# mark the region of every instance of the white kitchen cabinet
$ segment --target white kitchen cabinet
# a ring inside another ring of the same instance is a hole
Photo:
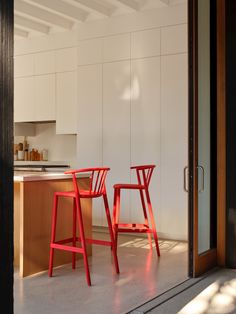
[[[77,66],[77,49],[75,48],[66,48],[68,49],[64,49],[56,50],[56,72],[75,71]]]
[[[76,70],[72,72],[57,73],[56,78],[56,134],[77,134],[77,75]]]
[[[160,149],[161,145],[161,135],[160,131],[161,117],[160,90],[160,57],[156,57],[152,58],[148,58],[135,60],[131,62],[131,147],[131,165],[156,164],[150,186],[150,194],[152,202],[154,215],[158,229],[160,229],[161,191],[160,187],[161,157]],[[139,193],[131,192],[131,216],[133,222],[144,222],[143,212],[142,210]],[[137,182],[136,174],[134,171],[132,177],[132,182]]]
[[[78,68],[78,124],[77,147],[78,164],[80,168],[102,166],[102,65],[97,64],[97,65],[82,66]],[[102,214],[105,210],[101,206],[101,201],[98,200],[93,202],[93,225],[102,225]]]
[[[34,74],[37,75],[53,73],[55,73],[55,53],[54,51],[50,51],[48,52],[44,52],[38,53],[34,55],[35,59],[35,70]]]
[[[113,185],[120,182],[129,183],[130,181],[130,99],[130,61],[123,61],[119,62],[109,63],[103,65],[103,165],[112,168],[107,179],[107,187],[110,204],[112,207],[113,197]],[[129,221],[130,215],[130,195],[129,191],[122,191],[121,210],[121,221]]]
[[[28,77],[24,78],[15,78],[14,85],[14,122],[27,122],[34,121],[36,120],[35,109],[35,84],[34,77]]]
[[[185,53],[187,52],[187,48],[188,42],[187,43],[188,35],[187,36],[188,32],[187,24],[183,24],[181,25],[171,26],[165,27],[161,29],[161,54],[164,55],[170,54]]]
[[[167,233],[169,229],[173,238],[182,239],[186,239],[187,231],[187,194],[183,188],[183,172],[184,168],[188,163],[188,82],[187,76],[188,72],[187,65],[187,54],[176,55],[163,57],[161,63],[161,79],[162,83],[161,94],[161,202],[163,210],[161,218],[162,229]],[[178,225],[173,219],[173,215],[178,218]]]
[[[35,86],[35,97],[34,101],[36,121],[48,121],[55,120],[56,116],[55,107],[56,103],[55,102],[55,74],[52,74],[48,75],[34,76]]]
[[[55,120],[55,74],[36,76],[22,78],[16,78],[14,86],[14,122],[27,122],[44,121],[48,121]]]
[[[159,56],[160,54],[160,48],[161,44],[160,37],[160,30],[159,28],[157,29],[147,30],[131,33],[131,58],[142,58],[154,56]]]
[[[81,41],[79,42],[78,51],[78,65],[88,65],[92,64],[101,63],[102,61],[102,39],[98,38],[100,39],[94,39]]]
[[[28,54],[30,55],[16,56],[14,59],[14,76],[15,78],[19,77],[32,76],[34,73],[34,55],[32,54]]]
[[[123,35],[110,36],[103,39],[103,61],[105,62],[109,62],[128,59],[130,58],[130,34],[121,34]]]

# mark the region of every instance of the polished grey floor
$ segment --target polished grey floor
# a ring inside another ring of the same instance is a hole
[[[62,267],[55,269],[53,278],[48,278],[47,273],[42,273],[22,279],[20,279],[16,269],[15,274],[15,288],[14,313],[17,314],[73,314],[77,313],[100,314],[117,314],[126,313],[141,304],[179,283],[187,279],[187,243],[174,241],[160,240],[161,258],[157,258],[155,249],[150,250],[148,242],[145,238],[122,235],[119,239],[118,257],[121,271],[120,275],[115,274],[109,247],[93,246],[93,256],[89,260],[91,275],[92,287],[87,287],[85,276],[83,262],[79,260],[76,270],[72,270],[70,265],[66,265]],[[104,234],[96,234],[96,238],[104,238]]]
[[[135,311],[138,313],[163,314],[236,314],[236,270],[230,269],[217,269],[208,274],[196,279],[192,279],[160,297],[156,298],[155,302],[160,304],[153,308],[154,300],[150,304],[146,304]],[[166,302],[164,299],[166,294]],[[172,293],[172,296],[168,295]]]

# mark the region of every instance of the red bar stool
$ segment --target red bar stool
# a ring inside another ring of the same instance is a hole
[[[152,248],[151,237],[152,233],[154,238],[157,254],[159,257],[160,255],[158,240],[152,207],[152,206],[148,189],[155,165],[143,165],[141,166],[134,166],[130,168],[136,170],[138,184],[114,184],[114,196],[113,219],[113,228],[115,237],[116,249],[117,251],[117,240],[119,232],[138,233],[147,233],[151,249]],[[145,224],[132,223],[128,224],[119,222],[120,210],[120,203],[121,191],[122,189],[139,190],[140,194],[141,202],[143,210]],[[151,225],[150,229],[149,224],[146,206],[147,204]],[[144,193],[146,197],[146,202],[145,200]]]
[[[74,190],[69,192],[54,192],[54,200],[52,218],[52,229],[50,247],[49,269],[48,273],[50,277],[52,276],[53,266],[54,249],[57,249],[72,252],[72,268],[75,269],[76,263],[76,253],[80,253],[83,254],[84,264],[85,265],[87,282],[90,287],[91,284],[90,273],[89,269],[86,246],[86,242],[92,244],[96,244],[110,246],[112,250],[116,272],[119,273],[119,268],[115,245],[111,219],[105,185],[105,181],[107,173],[110,169],[108,168],[88,168],[76,170],[66,171],[65,174],[71,174],[72,176]],[[106,215],[110,234],[110,241],[97,240],[93,239],[87,239],[85,238],[82,214],[80,199],[85,198],[97,198],[99,197],[103,197]],[[56,233],[57,211],[59,197],[69,197],[73,199],[73,234],[72,238],[55,241]],[[79,188],[77,182],[76,175],[77,173],[90,173],[91,182],[88,190],[83,190]],[[80,237],[77,237],[76,232],[76,225],[78,222]],[[76,246],[77,242],[81,243],[81,247]],[[68,243],[72,243],[72,246],[66,245]]]

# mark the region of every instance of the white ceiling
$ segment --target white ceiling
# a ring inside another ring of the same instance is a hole
[[[25,38],[45,34],[69,30],[77,27],[79,23],[85,23],[92,20],[107,18],[119,15],[128,14],[141,11],[164,7],[178,3],[184,2],[187,0],[15,0],[14,3],[15,7],[14,11],[15,15],[15,38]]]

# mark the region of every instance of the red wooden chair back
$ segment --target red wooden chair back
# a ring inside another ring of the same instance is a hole
[[[132,166],[131,169],[135,169],[136,171],[137,178],[138,182],[138,184],[144,186],[146,190],[147,189],[148,189],[150,183],[154,168],[157,167],[154,165],[144,165],[140,166]]]
[[[81,191],[80,190],[77,183],[76,175],[79,173],[90,173],[90,178],[91,180],[89,190],[86,190],[86,196],[97,197],[103,195],[106,191],[105,185],[105,181],[107,174],[107,172],[111,169],[107,167],[98,167],[96,168],[87,168],[75,170],[66,171],[65,174],[71,174],[73,179],[74,189],[75,192],[82,196],[84,191],[85,190]]]

